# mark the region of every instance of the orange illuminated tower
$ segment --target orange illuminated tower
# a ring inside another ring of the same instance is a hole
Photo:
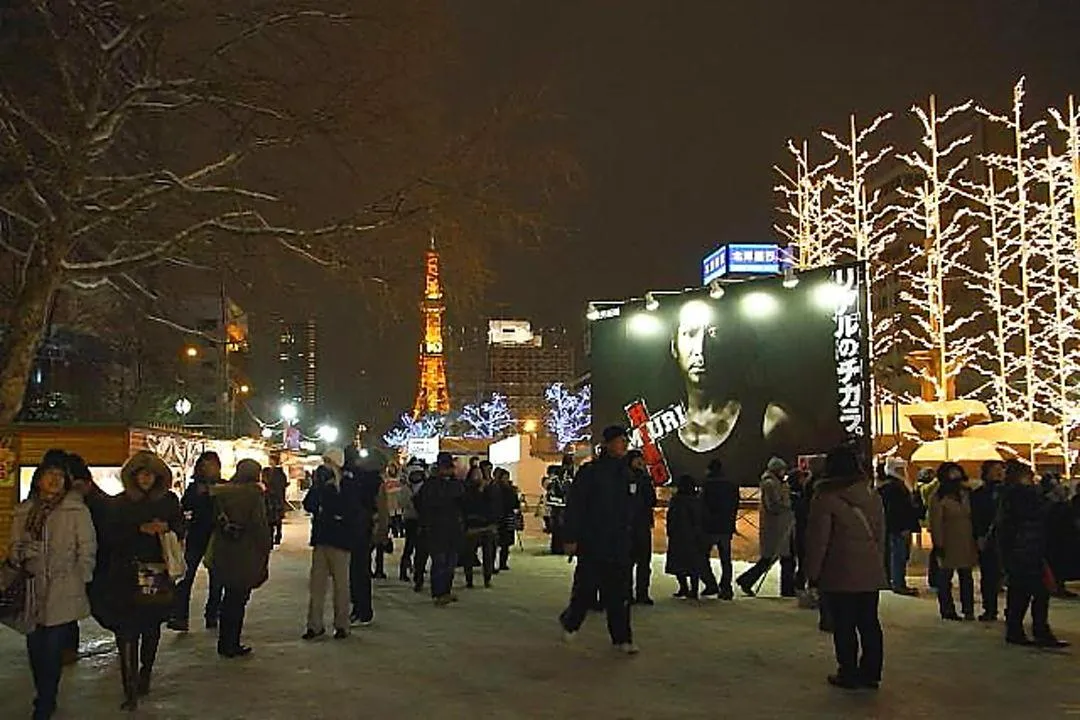
[[[445,309],[439,273],[439,257],[433,236],[430,249],[426,252],[424,297],[421,304],[424,332],[419,354],[419,384],[413,411],[414,418],[427,413],[448,414],[450,407],[442,332],[442,320]]]

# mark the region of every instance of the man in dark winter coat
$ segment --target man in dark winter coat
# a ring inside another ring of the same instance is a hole
[[[324,606],[328,579],[333,585],[333,597],[335,640],[347,638],[350,621],[350,564],[351,554],[361,533],[361,505],[358,484],[351,478],[346,479],[343,471],[344,455],[340,448],[329,448],[324,455],[324,464],[315,471],[313,484],[304,498],[303,507],[312,517],[311,538],[310,543],[313,549],[309,583],[310,590],[307,627],[302,639],[309,640],[325,635]]]
[[[431,592],[436,605],[445,606],[456,599],[452,591],[458,551],[465,539],[462,503],[464,484],[456,477],[454,457],[448,453],[439,453],[436,463],[436,475],[424,483],[415,500],[426,549],[431,560]]]
[[[1001,584],[1001,563],[995,532],[995,522],[1004,476],[1005,467],[1003,462],[990,460],[982,463],[980,475],[980,484],[972,490],[969,496],[973,531],[979,552],[980,584],[983,612],[978,619],[983,622],[995,622],[998,617],[998,596]]]
[[[177,584],[175,606],[172,617],[168,623],[169,629],[186,633],[189,629],[190,596],[193,584],[209,545],[215,523],[214,504],[210,489],[221,482],[221,461],[216,452],[208,451],[199,456],[195,465],[192,480],[183,494],[181,505],[187,524],[185,551],[186,572],[184,578]],[[211,570],[209,574],[209,588],[204,612],[206,629],[215,629],[218,625],[224,589],[217,575]]]
[[[350,623],[368,627],[373,621],[371,558],[379,494],[382,486],[382,476],[375,458],[363,459],[355,445],[349,445],[344,450],[343,458],[342,483],[351,487],[357,499],[357,509],[359,513],[350,560],[349,582],[352,607]]]
[[[240,644],[247,604],[253,590],[263,585],[268,579],[270,554],[273,540],[267,519],[264,499],[259,484],[261,468],[255,460],[246,459],[239,462],[231,482],[221,484],[213,488],[215,526],[211,542],[211,569],[219,577],[224,589],[218,638],[218,652],[222,657],[231,658],[244,657],[252,652],[251,647]]]
[[[892,592],[903,595],[918,595],[917,590],[908,586],[906,579],[906,572],[909,560],[912,533],[920,530],[919,510],[905,478],[906,464],[902,458],[889,458],[884,465],[884,475],[878,488],[885,512],[887,545],[885,561],[890,585]]]
[[[644,458],[640,451],[634,450],[628,453],[627,460],[634,477],[634,510],[631,549],[632,571],[634,581],[632,587],[631,603],[650,606],[655,604],[649,594],[652,559],[652,537],[654,525],[654,509],[657,503],[657,497],[654,484],[646,469]]]
[[[725,476],[720,459],[714,459],[710,463],[702,491],[702,498],[705,511],[703,527],[708,545],[706,556],[710,555],[713,547],[717,548],[722,571],[719,587],[719,596],[725,600],[732,600],[734,596],[732,584],[733,578],[733,569],[731,553],[732,538],[735,533],[739,501],[739,488]],[[705,588],[707,592],[712,588]]]
[[[1068,644],[1054,637],[1048,622],[1050,592],[1046,585],[1047,547],[1049,503],[1041,494],[1030,468],[1019,460],[1008,460],[1005,469],[1005,483],[1001,491],[996,527],[1000,556],[1008,587],[1006,611],[1006,643],[1021,645],[1035,644],[1046,647],[1063,647]],[[1030,605],[1034,642],[1027,637],[1022,623]]]
[[[580,628],[593,604],[598,587],[605,607],[609,633],[616,649],[628,655],[637,654],[638,648],[633,642],[628,591],[630,584],[632,527],[636,508],[636,481],[625,459],[630,441],[625,428],[614,426],[603,431],[604,448],[598,458],[582,466],[570,488],[566,513],[566,551],[577,556],[579,563],[569,605],[560,617],[565,640],[570,641]]]

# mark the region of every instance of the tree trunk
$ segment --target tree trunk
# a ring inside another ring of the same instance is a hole
[[[26,389],[37,351],[43,336],[47,313],[60,281],[61,270],[47,262],[30,263],[25,283],[15,299],[0,349],[0,426],[12,423],[21,409]]]

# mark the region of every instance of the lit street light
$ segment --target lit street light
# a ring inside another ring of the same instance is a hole
[[[335,443],[339,437],[339,432],[337,428],[329,425],[322,425],[317,429],[316,434],[320,439],[329,444]]]
[[[273,430],[268,427],[264,427],[261,432],[261,436],[266,439],[270,439],[273,435]]]
[[[194,346],[187,346],[184,351],[187,358],[192,359],[197,358],[199,354],[198,348]]]
[[[245,395],[250,394],[250,386],[246,384],[242,384],[239,388],[240,394]]]
[[[190,400],[186,397],[182,397],[175,402],[174,409],[181,417],[188,415],[191,411],[193,406]]]
[[[538,428],[538,422],[534,419],[529,419],[524,422],[524,431],[527,433],[535,433]]]
[[[290,424],[296,421],[299,415],[299,412],[295,404],[291,403],[284,403],[280,409],[280,416],[285,422]]]

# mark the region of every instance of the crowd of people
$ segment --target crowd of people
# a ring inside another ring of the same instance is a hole
[[[907,574],[913,536],[926,527],[932,540],[929,577],[943,621],[975,621],[975,569],[979,571],[982,622],[997,621],[999,592],[1005,589],[1005,640],[1012,645],[1066,646],[1049,628],[1049,598],[1066,593],[1064,581],[1072,578],[1080,505],[1052,476],[1039,481],[1022,461],[986,462],[973,482],[956,463],[945,463],[910,488],[904,461],[894,458],[878,467],[876,481],[851,448],[839,447],[813,472],[770,459],[760,480],[759,531],[760,559],[736,579],[731,558],[741,491],[715,460],[702,482],[686,475],[676,478],[666,512],[667,549],[664,571],[677,579],[677,599],[734,598],[734,586],[753,597],[773,565],[780,562],[781,595],[814,598],[821,629],[832,632],[838,668],[828,681],[844,689],[876,688],[881,680],[885,644],[878,616],[879,591],[915,596]],[[53,716],[62,668],[77,656],[80,620],[91,615],[116,637],[124,710],[134,710],[149,691],[163,627],[188,632],[192,587],[200,566],[209,572],[204,618],[224,659],[251,654],[240,638],[251,592],[268,581],[271,549],[281,541],[287,481],[284,471],[243,459],[227,483],[215,452],[200,456],[181,499],[171,492],[173,472],[152,452],[136,452],[121,470],[123,493],[110,497],[97,486],[80,456],[52,449],[34,472],[28,500],[17,507],[5,573],[22,572],[24,594],[17,624],[24,632],[36,692],[34,718]],[[305,641],[324,637],[326,594],[332,595],[334,639],[348,638],[351,627],[373,623],[372,578],[385,577],[385,555],[401,540],[398,578],[420,593],[428,581],[433,604],[443,608],[456,602],[455,573],[461,567],[466,587],[491,588],[496,575],[509,571],[510,550],[524,524],[522,497],[505,470],[474,457],[463,473],[452,455],[441,452],[432,467],[412,458],[405,466],[382,463],[352,447],[327,449],[307,488],[302,507],[311,516],[311,559]],[[630,606],[653,606],[650,578],[656,489],[640,452],[630,449],[626,428],[609,427],[599,456],[574,471],[572,457],[553,468],[545,482],[546,527],[552,535],[552,551],[577,559],[569,602],[559,618],[566,642],[573,641],[590,611],[605,611],[612,645],[623,654],[636,655]],[[715,549],[722,572],[717,580],[710,558]],[[953,579],[959,580],[959,612],[953,596]],[[1030,611],[1031,636],[1023,626]]]
[[[801,599],[819,610],[819,628],[833,635],[838,670],[828,682],[845,690],[879,687],[885,646],[878,614],[880,590],[917,596],[906,575],[914,536],[926,527],[931,538],[929,586],[937,593],[941,617],[947,621],[975,621],[974,569],[979,568],[983,623],[998,620],[998,596],[1005,590],[1005,639],[1008,644],[1060,648],[1068,646],[1051,631],[1048,615],[1050,596],[1068,594],[1063,581],[1074,578],[1080,513],[1080,496],[1070,500],[1063,483],[1050,476],[1037,483],[1031,467],[1020,460],[983,463],[980,478],[972,483],[958,463],[943,463],[914,490],[909,486],[903,459],[891,459],[878,468],[876,477],[851,447],[839,447],[828,453],[817,470],[792,468],[781,458],[770,459],[761,478],[758,517],[760,559],[733,581],[731,550],[740,504],[739,486],[726,478],[720,461],[713,461],[703,482],[687,475],[676,478],[666,512],[667,548],[664,571],[678,580],[677,599],[733,598],[733,582],[748,596],[755,595],[768,571],[779,561],[781,596]],[[625,428],[606,428],[600,457],[582,466],[571,483],[561,483],[560,523],[549,528],[561,533],[561,549],[578,558],[569,605],[559,618],[566,641],[572,641],[590,610],[605,610],[612,643],[619,651],[635,654],[629,607],[651,604],[642,547],[651,542],[651,523],[656,497],[640,454],[630,449]],[[955,608],[953,578],[960,579],[960,612]],[[710,560],[715,548],[722,574],[718,582]],[[1030,610],[1031,636],[1023,627]]]
[[[163,624],[186,631],[191,584],[200,563],[206,564],[212,580],[207,606],[207,625],[218,627],[217,650],[222,657],[235,659],[252,651],[240,642],[246,606],[252,591],[267,581],[269,556],[273,539],[258,462],[241,460],[231,481],[221,482],[221,463],[215,453],[206,453],[197,460],[194,480],[181,501],[171,492],[173,473],[157,455],[139,451],[121,468],[122,492],[112,497],[98,488],[81,456],[51,449],[34,472],[28,499],[16,508],[7,566],[24,574],[19,612],[14,620],[24,632],[36,693],[32,717],[45,719],[55,714],[62,666],[78,657],[79,621],[92,615],[101,627],[114,634],[119,657],[124,710],[136,710],[140,697],[149,694]]]

